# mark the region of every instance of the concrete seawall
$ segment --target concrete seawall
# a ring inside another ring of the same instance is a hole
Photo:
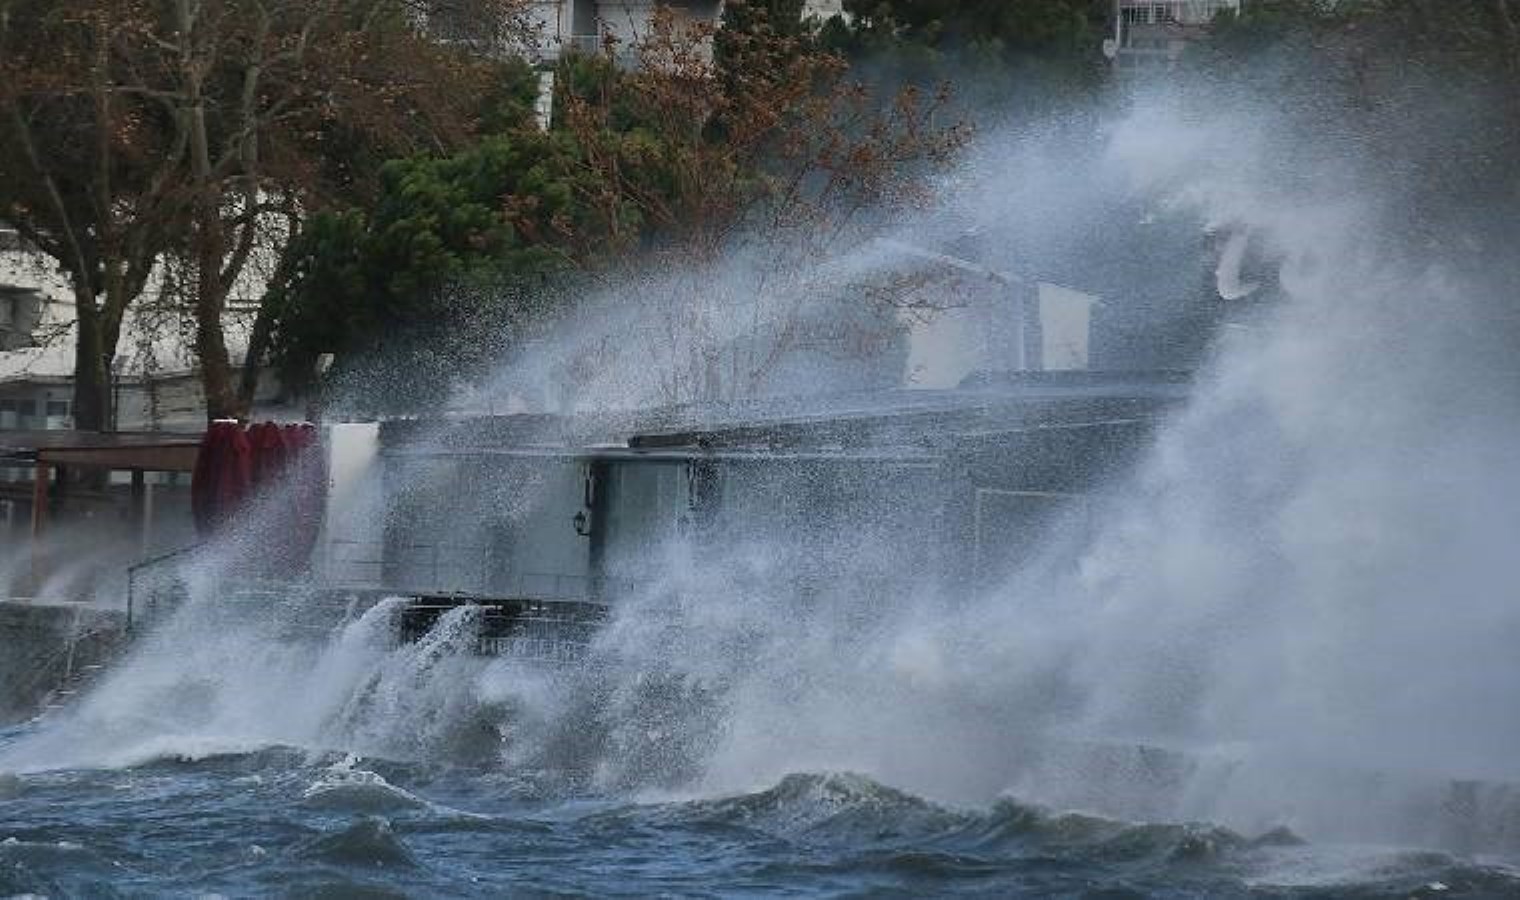
[[[126,618],[123,612],[81,604],[14,601],[0,601],[0,724],[25,720],[43,710],[50,702],[64,698],[119,653],[126,643]]]

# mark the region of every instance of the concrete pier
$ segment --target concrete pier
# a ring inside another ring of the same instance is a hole
[[[126,642],[126,615],[122,612],[79,603],[10,600],[0,601],[0,725],[31,718],[52,703],[61,702],[122,650]]]

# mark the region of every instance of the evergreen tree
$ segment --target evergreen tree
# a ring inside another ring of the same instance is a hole
[[[1100,0],[844,0],[849,19],[835,19],[823,26],[822,40],[868,66],[879,78],[925,85],[952,82],[960,99],[986,114],[1014,110],[1023,106],[1065,101],[1072,92],[1088,92],[1100,85],[1107,70],[1101,51],[1101,40],[1107,35],[1111,3]]]

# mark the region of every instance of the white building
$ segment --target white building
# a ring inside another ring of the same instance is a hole
[[[908,308],[900,315],[905,327],[906,354],[901,388],[939,390],[955,388],[977,373],[1079,372],[1090,368],[1093,314],[1103,304],[1100,296],[1044,280],[993,269],[968,259],[888,240],[885,248],[918,266],[930,277],[930,290],[941,289],[954,292],[955,303],[925,314]]]
[[[610,39],[615,46],[627,48],[647,33],[652,14],[659,5],[668,8],[678,22],[688,21],[714,27],[720,23],[725,0],[527,0],[527,17],[536,34],[535,56],[542,62],[552,61],[569,52],[599,53]],[[472,30],[478,27],[469,14],[468,0],[435,0],[423,9],[424,23],[434,34],[469,39]],[[804,6],[804,16],[822,19],[844,14],[842,0],[808,0]]]
[[[709,24],[717,23],[722,11],[722,0],[683,0],[662,4],[647,0],[535,0],[533,12],[541,27],[540,54],[543,59],[551,60],[568,51],[598,53],[609,38],[621,47],[628,47],[647,33],[649,20],[657,5],[667,5],[678,21],[684,20]]]

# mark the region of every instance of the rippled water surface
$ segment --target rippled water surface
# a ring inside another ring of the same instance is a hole
[[[1024,894],[1086,896],[1477,896],[1520,895],[1520,874],[1500,861],[1463,859],[1440,853],[1306,844],[1285,831],[1250,837],[1206,825],[1140,825],[1044,810],[1006,799],[984,809],[949,809],[850,774],[796,774],[754,794],[698,799],[575,796],[531,776],[489,769],[405,765],[343,755],[269,750],[196,760],[170,759],[128,768],[5,776],[0,782],[0,895],[111,896],[196,892],[330,896],[561,894]]]

